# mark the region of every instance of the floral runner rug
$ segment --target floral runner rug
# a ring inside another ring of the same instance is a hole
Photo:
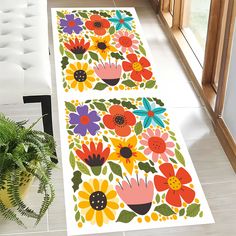
[[[133,230],[197,224],[213,223],[214,221],[189,155],[182,137],[169,115],[169,111],[165,105],[165,97],[160,97],[157,73],[154,69],[155,60],[151,58],[150,51],[146,42],[134,8],[120,8],[86,9],[88,8],[64,9],[53,8],[52,12],[58,100],[59,106],[61,145],[68,235],[80,235]]]

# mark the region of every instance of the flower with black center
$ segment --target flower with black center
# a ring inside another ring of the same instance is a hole
[[[81,92],[82,92],[87,88],[92,88],[92,82],[96,81],[95,80],[94,75],[94,71],[88,67],[88,64],[86,63],[75,62],[70,64],[69,65],[66,70],[66,80],[70,85],[70,87]]]
[[[85,27],[86,25],[87,29],[94,31],[95,34],[101,36],[106,34],[106,30],[110,27],[110,22],[104,18],[103,18],[99,15],[92,15],[89,20],[85,22]]]
[[[104,37],[97,37],[91,36],[92,42],[93,40],[93,44],[94,45],[90,46],[89,50],[93,51],[97,51],[104,60],[106,60],[107,57],[109,52],[115,52],[118,50],[115,47],[110,44],[111,37],[109,36],[111,35],[108,35]]]
[[[88,41],[86,44],[84,39],[78,40],[80,39],[76,38],[75,39],[73,42],[70,38],[69,43],[64,43],[65,46],[68,50],[77,55],[79,54],[82,55],[87,51],[90,45],[90,44]]]
[[[117,85],[120,80],[122,71],[122,69],[121,65],[118,65],[114,63],[109,63],[103,62],[105,63],[100,63],[93,68],[98,77],[99,77],[107,84],[111,86],[113,86]]]
[[[131,132],[131,130],[130,126],[134,126],[136,122],[136,119],[132,112],[128,111],[125,110],[122,106],[118,105],[114,105],[109,108],[109,110],[110,114],[106,114],[103,118],[103,122],[106,127],[110,129],[114,129],[116,134],[122,137],[124,137],[128,136]]]
[[[97,224],[100,228],[103,224],[107,224],[110,221],[114,221],[115,219],[116,211],[119,207],[117,194],[116,192],[108,182],[107,180],[90,179],[89,181],[85,181],[81,189],[78,194],[79,202],[78,206],[81,210],[81,214],[85,217],[86,221],[90,221],[92,225],[93,224]]]
[[[137,180],[133,178],[127,181],[123,180],[121,184],[115,186],[115,188],[119,196],[129,207],[131,209],[136,213],[140,215],[144,215],[147,214],[151,207],[154,193],[154,189],[153,182],[151,181],[147,181],[147,178],[144,179],[140,178],[139,180],[137,176]]]
[[[111,148],[107,147],[103,150],[103,146],[102,142],[99,142],[96,146],[94,142],[90,142],[90,147],[84,144],[82,146],[83,151],[78,149],[76,152],[77,156],[89,166],[90,166],[92,170],[95,175],[99,175],[101,172],[101,168],[102,166],[106,161],[110,153],[110,149]]]
[[[134,167],[134,163],[135,165],[136,161],[145,161],[148,159],[142,153],[138,151],[136,146],[137,144],[137,137],[135,136],[133,136],[126,140],[124,138],[123,140],[112,138],[110,139],[115,149],[113,153],[111,153],[108,159],[118,161],[123,164],[123,165],[130,175],[131,174],[132,174]]]

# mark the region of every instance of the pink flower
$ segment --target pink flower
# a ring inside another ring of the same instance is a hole
[[[157,162],[159,158],[163,159],[166,163],[168,160],[168,156],[174,156],[174,152],[169,148],[172,148],[176,145],[171,141],[167,141],[169,137],[168,133],[164,132],[166,133],[161,134],[161,131],[158,129],[155,130],[155,134],[149,127],[147,130],[147,133],[143,133],[142,136],[144,139],[140,141],[141,144],[148,147],[144,150],[144,154],[146,155],[150,155],[152,152],[152,160],[155,162]]]
[[[121,46],[121,50],[124,54],[126,51],[127,50],[132,53],[135,49],[138,49],[137,43],[138,45],[139,41],[134,38],[134,34],[130,34],[126,31],[118,31],[118,33],[114,34],[114,40],[116,43],[116,48],[120,48]]]
[[[119,81],[121,77],[122,69],[121,65],[118,65],[114,63],[101,63],[94,67],[94,70],[98,77],[99,77],[106,83],[111,86],[115,86]]]
[[[136,213],[141,215],[145,215],[150,209],[151,208],[154,191],[153,181],[144,181],[144,179],[139,179],[138,182],[135,178],[131,178],[131,180],[127,182],[126,181],[122,181],[122,183],[119,187],[119,185],[115,186],[115,188],[119,196],[122,200],[124,202]]]

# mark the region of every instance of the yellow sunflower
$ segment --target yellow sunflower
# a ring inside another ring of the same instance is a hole
[[[88,88],[92,88],[92,82],[96,81],[94,80],[96,79],[92,76],[94,75],[94,71],[93,70],[88,68],[88,64],[86,63],[75,62],[70,64],[69,65],[66,70],[66,79],[72,88],[81,92],[87,87]]]
[[[116,191],[109,185],[107,180],[90,179],[88,182],[83,182],[83,189],[78,193],[79,201],[78,207],[81,208],[81,214],[85,215],[85,219],[93,224],[97,223],[96,224],[101,227],[104,223],[107,224],[111,220],[115,220],[115,215],[116,211],[119,207],[118,203],[118,199]]]
[[[97,37],[91,36],[92,42],[93,40],[93,44],[94,45],[90,46],[89,50],[96,51],[100,54],[103,59],[106,60],[109,51],[110,52],[114,52],[118,50],[113,46],[110,43],[110,39],[111,41],[110,35],[108,35],[104,37]]]
[[[108,159],[111,160],[118,160],[122,163],[129,174],[132,174],[134,166],[134,163],[137,161],[144,161],[148,159],[142,153],[138,151],[137,150],[136,146],[137,144],[137,140],[136,136],[133,136],[126,140],[124,138],[123,140],[112,138],[111,137],[111,141],[113,145],[115,148],[115,152],[111,153]]]

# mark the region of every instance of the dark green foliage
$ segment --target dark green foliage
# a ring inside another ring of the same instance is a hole
[[[12,209],[7,208],[0,199],[0,213],[5,219],[14,221],[18,224],[24,227],[23,223],[18,216],[19,215],[36,219],[36,224],[38,224],[52,202],[55,196],[54,188],[51,183],[51,176],[52,170],[55,165],[51,160],[51,158],[57,159],[54,155],[55,151],[55,143],[53,137],[43,132],[34,130],[32,129],[39,120],[34,123],[29,127],[23,126],[28,122],[16,122],[7,118],[2,114],[0,114],[0,190],[7,188],[7,192],[11,203],[13,207]],[[20,196],[19,187],[22,186],[22,182],[23,176],[34,177],[39,181],[38,193],[43,194],[43,200],[41,206],[41,208],[38,213],[28,207],[23,201]]]

